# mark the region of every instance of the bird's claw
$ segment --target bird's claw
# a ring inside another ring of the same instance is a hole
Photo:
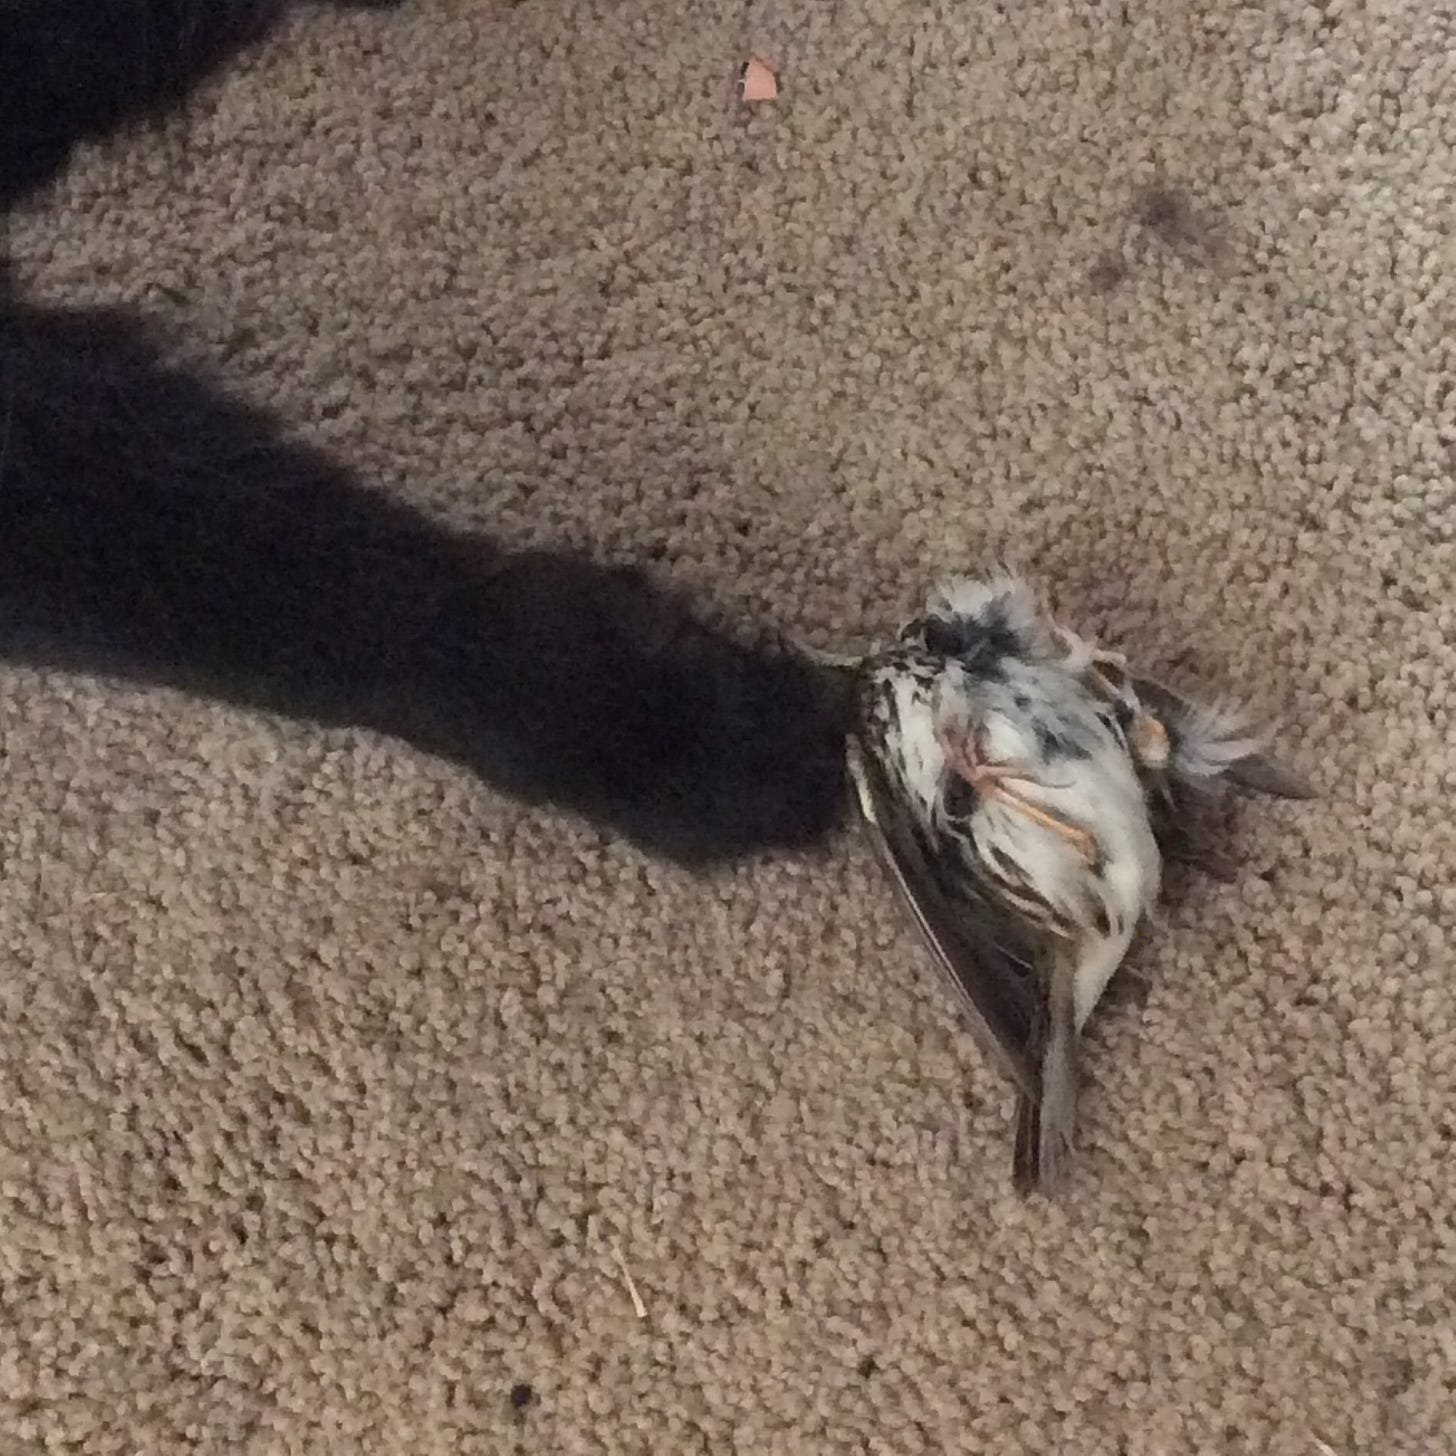
[[[1010,786],[1017,783],[1035,785],[1038,781],[1014,765],[991,762],[986,759],[979,744],[969,733],[958,740],[945,744],[947,761],[953,772],[966,781],[982,798],[999,802],[1063,838],[1090,864],[1095,864],[1098,857],[1097,840],[1088,831],[1048,811]]]

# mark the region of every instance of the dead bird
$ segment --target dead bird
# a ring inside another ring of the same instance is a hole
[[[1165,854],[1213,864],[1189,832],[1198,804],[1212,802],[1226,783],[1289,797],[1306,795],[1305,785],[1273,761],[1237,713],[1205,708],[1130,672],[1123,657],[1090,644],[1044,616],[1026,582],[1004,574],[955,582],[931,594],[924,613],[901,631],[895,643],[853,664],[839,657],[832,664],[852,677],[848,758],[865,825],[923,937],[982,1040],[1008,1073],[1019,1092],[1013,1171],[1017,1188],[1052,1190],[1066,1175],[1076,1131],[1078,1037],[1159,893]]]

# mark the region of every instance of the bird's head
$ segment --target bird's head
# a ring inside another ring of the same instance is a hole
[[[1045,630],[1032,588],[1021,578],[1007,571],[982,578],[964,577],[947,580],[929,593],[923,614],[901,631],[902,639],[922,644],[934,654],[962,658],[1026,655],[1040,650]]]

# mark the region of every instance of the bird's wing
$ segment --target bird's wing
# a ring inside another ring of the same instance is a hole
[[[1175,764],[1188,736],[1202,736],[1210,740],[1211,758],[1224,758],[1227,752],[1227,741],[1222,746],[1216,742],[1224,725],[1221,715],[1210,713],[1156,680],[1134,676],[1132,686],[1138,698],[1160,721],[1169,734]],[[1302,776],[1260,747],[1251,750],[1228,758],[1219,776],[1235,786],[1252,793],[1287,799],[1312,799],[1316,792]]]
[[[1030,1044],[1036,1016],[1037,977],[1032,968],[1034,949],[1012,921],[976,892],[974,884],[957,881],[954,894],[946,891],[946,868],[937,862],[906,806],[893,794],[883,764],[871,745],[852,733],[847,744],[849,765],[867,832],[938,968],[955,993],[975,1033],[1025,1095],[1036,1095],[1038,1075]]]
[[[1013,1182],[1020,1192],[1053,1192],[1066,1176],[1075,1138],[1078,1091],[1078,1041],[1075,1006],[1075,987],[1078,965],[1075,947],[1065,943],[1051,948],[1052,965],[1045,1007],[1046,1026],[1036,1039],[1040,1052],[1040,1097],[1022,1097],[1018,1107],[1013,1159]]]
[[[1197,795],[1165,771],[1139,771],[1145,787],[1150,822],[1159,850],[1165,861],[1188,865],[1217,880],[1231,882],[1237,878],[1238,868],[1234,861],[1213,846],[1220,834],[1213,821],[1218,805],[1205,795]]]

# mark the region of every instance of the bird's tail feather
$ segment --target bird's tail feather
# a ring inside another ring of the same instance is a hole
[[[1022,1096],[1018,1101],[1013,1160],[1013,1182],[1021,1192],[1053,1192],[1065,1179],[1070,1167],[1076,1130],[1078,1093],[1077,1036],[1075,997],[1075,960],[1069,948],[1059,952],[1051,973],[1036,1097]]]

